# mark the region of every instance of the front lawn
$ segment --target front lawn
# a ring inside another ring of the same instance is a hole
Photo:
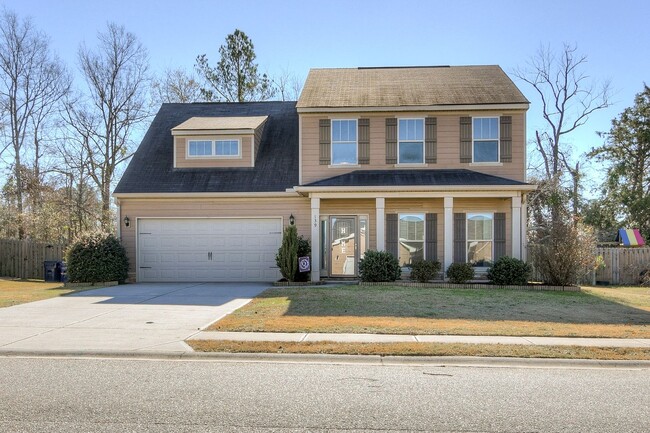
[[[6,278],[0,278],[0,307],[6,307],[40,300],[55,297],[75,291],[74,289],[64,288],[62,283],[59,282],[47,283],[41,280],[25,280]]]
[[[585,287],[582,292],[551,292],[473,289],[445,289],[390,286],[342,286],[338,287],[270,288],[245,306],[212,325],[208,330],[227,331],[355,333],[488,335],[525,336],[552,336],[650,338],[650,289],[635,287]]]

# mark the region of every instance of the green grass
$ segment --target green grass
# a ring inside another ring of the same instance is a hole
[[[210,329],[224,331],[301,332],[440,334],[477,335],[513,335],[650,338],[650,289],[633,287],[586,288],[581,292],[556,292],[472,289],[422,288],[391,286],[341,286],[337,287],[293,288],[275,288],[267,290],[245,306],[212,325]]]
[[[62,283],[47,283],[41,280],[25,280],[5,278],[0,278],[0,308],[46,299],[59,296],[78,291],[78,288],[73,289],[64,287]]]

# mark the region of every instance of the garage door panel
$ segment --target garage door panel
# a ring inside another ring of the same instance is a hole
[[[278,279],[280,275],[275,263],[275,255],[281,243],[282,224],[280,218],[252,219],[233,219],[187,218],[183,219],[138,219],[138,261],[140,281],[270,281]]]

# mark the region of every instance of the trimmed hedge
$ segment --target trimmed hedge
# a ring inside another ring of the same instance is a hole
[[[103,232],[92,232],[80,235],[66,251],[67,274],[70,282],[77,282],[90,283],[112,281],[124,282],[128,276],[128,260],[125,249],[114,235]]]
[[[384,251],[378,251],[370,250],[365,253],[364,258],[359,261],[359,270],[361,281],[366,282],[391,282],[400,278],[401,274],[401,268],[397,259],[391,253]]]
[[[518,259],[506,256],[500,258],[488,269],[487,274],[488,279],[494,284],[499,285],[526,285],[530,276],[532,271],[531,266],[527,263]]]
[[[447,270],[447,276],[452,283],[458,284],[462,284],[473,279],[475,274],[474,269],[470,263],[452,263]]]
[[[423,260],[418,260],[412,263],[411,268],[410,279],[415,280],[421,283],[424,283],[433,279],[437,276],[441,269],[441,264],[439,261]]]

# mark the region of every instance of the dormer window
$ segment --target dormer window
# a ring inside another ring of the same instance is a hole
[[[189,150],[188,152],[189,156],[212,156],[212,141],[208,140],[189,140]]]
[[[188,140],[188,157],[237,157],[241,156],[239,140]]]
[[[215,156],[240,156],[239,147],[239,140],[215,140]]]

